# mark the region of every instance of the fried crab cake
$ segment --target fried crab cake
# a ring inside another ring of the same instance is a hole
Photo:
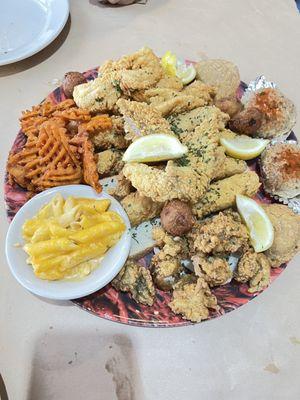
[[[296,144],[282,143],[277,143],[270,146],[262,153],[260,165],[263,178],[263,184],[266,191],[284,198],[292,198],[300,194],[300,146]]]

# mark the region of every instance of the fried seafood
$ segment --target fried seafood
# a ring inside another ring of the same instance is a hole
[[[167,232],[174,236],[181,236],[191,230],[194,223],[194,217],[190,205],[185,202],[178,200],[172,200],[166,204],[162,210],[160,217],[162,226]]]
[[[216,93],[216,98],[221,99],[225,97],[230,97],[235,95],[240,83],[240,77],[238,69],[232,62],[226,60],[220,59],[210,59],[208,60],[201,61],[196,64],[197,78],[206,84],[210,85],[215,87]]]
[[[268,286],[270,281],[270,263],[267,257],[262,253],[256,253],[252,250],[245,252],[239,261],[237,269],[234,275],[235,280],[242,283],[248,283],[249,287],[248,292],[253,293],[261,290]]]
[[[238,193],[252,198],[257,192],[260,186],[259,177],[254,171],[247,171],[241,174],[237,174],[227,178],[212,183],[205,194],[197,204],[193,207],[193,211],[200,219],[207,215],[214,212],[226,209],[235,205],[235,198]]]
[[[266,88],[252,94],[246,104],[246,109],[254,107],[263,114],[261,125],[257,133],[257,136],[265,138],[272,138],[280,136],[290,132],[296,122],[296,109],[294,104],[277,89],[273,88]]]
[[[274,239],[272,245],[265,253],[270,262],[272,267],[278,267],[283,263],[288,261],[299,251],[300,243],[300,216],[293,213],[287,206],[280,204],[270,204],[268,205],[264,205],[263,207],[271,221],[274,229]]]
[[[208,219],[199,222],[188,235],[191,250],[196,253],[198,252],[206,254],[215,254],[213,255],[232,253],[242,251],[249,246],[249,235],[246,227],[241,220],[238,213],[234,212],[220,212],[220,213]]]
[[[39,129],[38,137],[27,140],[25,146],[20,152],[15,154],[11,153],[9,157],[7,166],[10,179],[30,191],[37,192],[56,186],[61,185],[80,183],[83,175],[79,155],[74,152],[69,144],[69,140],[66,129],[62,127],[53,121],[49,121],[43,123]]]
[[[229,97],[225,97],[220,99],[216,99],[214,103],[216,107],[217,107],[223,112],[227,114],[232,118],[233,117],[242,110],[243,106],[240,100],[235,97],[237,96],[233,96]]]
[[[119,111],[123,116],[125,122],[124,127],[126,134],[126,140],[133,140],[141,136],[144,136],[149,134],[162,133],[173,135],[168,122],[162,117],[160,113],[151,106],[145,103],[141,103],[122,99],[117,102],[117,104]]]
[[[150,272],[145,268],[133,261],[127,261],[125,265],[111,283],[114,288],[121,291],[131,293],[133,299],[138,303],[151,306],[153,305],[155,296],[155,290]]]
[[[225,284],[226,283],[231,280],[232,276],[232,272],[228,263],[224,258],[211,256],[205,257],[197,254],[193,256],[192,255],[191,259],[193,263],[195,272],[196,275],[203,278],[208,284],[211,287]]]
[[[226,156],[225,159],[215,173],[214,180],[218,180],[222,179],[238,174],[240,174],[246,171],[247,167],[247,163],[245,161]]]
[[[146,93],[147,98],[149,103],[164,116],[167,116],[171,114],[179,114],[207,105],[212,104],[214,93],[214,89],[210,86],[204,84],[198,81],[196,81],[186,87],[182,91],[166,88],[157,88],[149,89]]]
[[[228,115],[220,111],[217,107],[213,106],[207,106],[196,108],[188,112],[177,115],[172,115],[167,118],[170,124],[172,131],[181,138],[181,136],[189,132],[194,132],[195,128],[202,124],[205,121],[209,121],[210,125],[213,130],[221,130],[225,128],[225,126],[229,119]]]
[[[121,171],[116,178],[117,182],[116,183],[116,187],[108,190],[109,194],[120,199],[121,199],[125,197],[131,193],[134,189],[131,184],[129,180],[125,178],[124,174]]]
[[[188,283],[183,285],[179,282],[175,285],[173,293],[172,300],[169,304],[169,306],[175,314],[181,314],[184,319],[190,320],[194,322],[199,322],[208,318],[210,309],[216,310],[218,309],[217,300],[215,296],[211,292],[207,284],[203,278],[198,278],[197,283]]]
[[[151,49],[145,47],[138,51],[130,55],[127,55],[121,58],[117,61],[109,61],[99,68],[99,72],[100,76],[111,75],[118,85],[121,91],[129,94],[137,90],[144,90],[154,86],[163,76],[163,69],[161,65],[160,60]]]
[[[140,194],[139,192],[135,192],[129,194],[121,200],[121,203],[128,216],[132,226],[136,226],[155,217],[158,217],[163,206],[163,203],[155,202],[150,198]]]
[[[142,194],[149,197],[154,201],[163,202],[174,199],[186,200],[195,203],[203,196],[208,186],[209,178],[203,173],[201,175],[189,167],[184,167],[176,166],[173,161],[169,161],[164,171],[163,170],[143,164],[134,163],[126,164],[123,170],[125,177],[130,180],[133,186]]]
[[[111,176],[118,174],[122,169],[124,165],[124,163],[122,160],[123,152],[119,150],[115,149],[109,149],[96,154],[97,160],[97,169],[100,176],[100,177]]]
[[[300,194],[300,145],[289,143],[275,143],[265,150],[261,156],[260,165],[263,181],[263,185],[266,191],[284,198],[292,198]]]

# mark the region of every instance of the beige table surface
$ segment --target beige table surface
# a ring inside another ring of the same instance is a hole
[[[148,329],[128,327],[97,318],[67,303],[60,305],[40,300],[24,290],[10,275],[4,255],[4,241],[7,228],[3,205],[1,202],[0,321],[0,371],[6,384],[10,400],[141,400],[222,399],[295,400],[300,398],[299,370],[300,366],[300,277],[299,258],[293,261],[271,288],[247,305],[219,319],[191,327],[172,329]],[[0,68],[0,89],[1,175],[2,179],[6,157],[17,131],[20,112],[41,100],[53,87],[53,79],[62,77],[67,70],[85,70],[102,62],[148,45],[161,55],[169,48],[180,55],[196,60],[202,56],[228,58],[239,66],[242,77],[246,82],[262,73],[277,82],[285,93],[300,107],[299,71],[300,49],[299,44],[300,36],[299,15],[293,0],[149,0],[147,6],[137,5],[120,8],[106,8],[95,6],[96,1],[71,0],[71,21],[62,34],[50,47],[34,57],[14,65]]]

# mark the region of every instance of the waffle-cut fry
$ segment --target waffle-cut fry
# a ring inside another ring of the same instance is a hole
[[[16,154],[10,154],[8,162],[8,171],[12,180],[28,190],[37,192],[51,187],[69,184],[80,183],[82,179],[82,170],[80,161],[77,157],[77,154],[72,151],[66,131],[58,122],[49,120],[41,125],[38,138],[28,138],[27,142],[23,150]]]
[[[106,131],[112,129],[112,122],[111,118],[107,115],[99,115],[95,116],[88,122],[79,126],[79,133],[85,132],[91,135]]]
[[[90,140],[86,137],[84,137],[83,146],[83,176],[85,183],[93,187],[96,192],[100,193],[102,190],[102,188],[99,182],[99,175],[97,170],[97,166],[94,154],[94,150],[93,145]]]
[[[74,107],[61,111],[59,110],[54,112],[53,114],[56,118],[57,117],[61,118],[67,121],[78,121],[85,122],[90,121],[91,117],[90,112],[87,110]]]

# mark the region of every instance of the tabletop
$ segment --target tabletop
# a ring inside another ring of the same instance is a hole
[[[92,316],[68,302],[59,303],[43,300],[28,293],[15,281],[9,271],[4,255],[4,242],[8,225],[2,200],[1,209],[0,348],[0,399],[5,400],[4,384],[10,400],[142,400],[221,399],[295,400],[300,398],[299,370],[300,366],[300,278],[299,257],[293,260],[283,274],[260,296],[241,308],[220,318],[189,327],[162,329],[136,328],[114,323]],[[250,2],[237,0],[148,0],[146,5],[139,4],[123,7],[103,7],[95,0],[70,0],[70,17],[62,33],[50,46],[31,58],[9,66],[0,67],[0,88],[1,176],[3,181],[6,158],[18,130],[18,118],[22,110],[29,108],[45,97],[68,70],[83,71],[100,64],[105,60],[132,52],[146,45],[154,49],[158,55],[169,49],[183,57],[194,60],[205,57],[229,59],[238,65],[243,80],[247,82],[261,74],[276,82],[286,95],[292,99],[300,111],[299,70],[300,48],[298,44],[300,32],[299,14],[294,0],[254,0]],[[299,121],[294,132],[300,132]]]

